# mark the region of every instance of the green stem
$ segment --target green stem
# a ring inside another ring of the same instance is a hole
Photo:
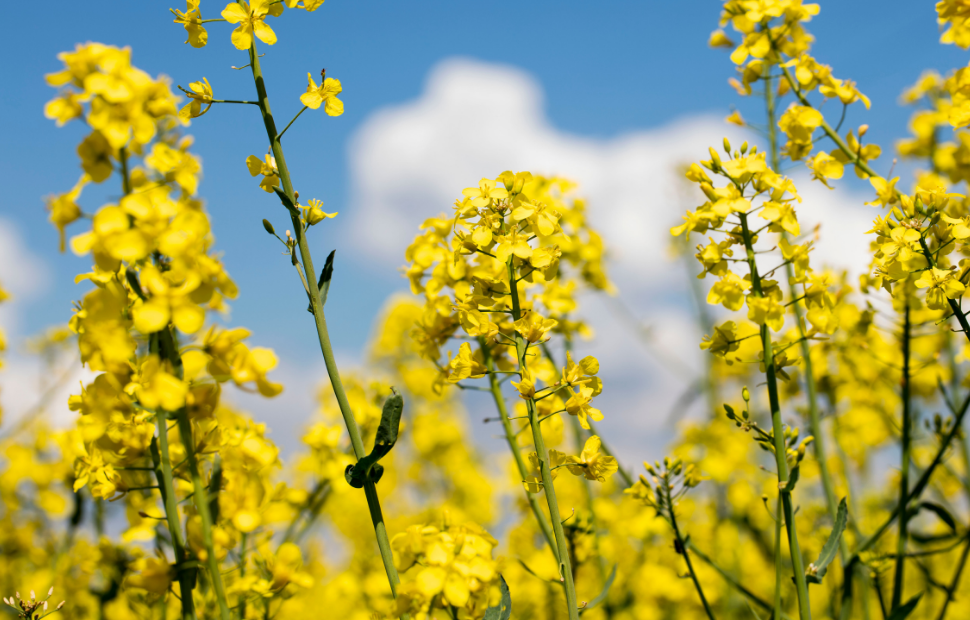
[[[773,606],[747,588],[741,583],[726,571],[715,563],[711,558],[699,550],[692,541],[688,540],[684,546],[690,549],[693,553],[717,572],[730,586],[738,591],[754,603],[754,604],[767,611],[773,611]],[[787,616],[781,612],[779,608],[775,607],[775,618],[787,618]]]
[[[578,620],[579,616],[574,582],[568,545],[564,533],[554,484],[549,465],[548,455],[541,430],[537,408],[534,399],[527,399],[526,404],[535,448],[540,467],[540,473],[558,550],[559,568],[564,585],[568,616],[570,620]],[[511,256],[507,264],[513,319],[517,322],[521,317],[520,303],[515,275],[514,256]],[[524,377],[527,367],[526,358],[528,343],[517,331],[515,337],[515,345],[520,377]]]
[[[310,300],[320,347],[324,359],[331,385],[347,429],[355,456],[359,460],[366,455],[354,415],[343,387],[333,353],[309,247],[298,211],[293,209],[290,214],[310,295]],[[294,206],[297,201],[271,110],[254,39],[249,51],[250,63],[258,96],[259,106],[284,192]],[[372,523],[392,595],[396,598],[398,585],[400,580],[394,561],[376,489],[372,481],[368,479],[363,483]],[[403,614],[401,618],[410,618],[409,614]]]
[[[932,474],[942,461],[946,452],[956,435],[960,433],[965,415],[970,407],[970,392],[958,412],[954,410],[952,404],[947,401],[946,404],[955,417],[953,426],[944,438],[933,460],[910,491],[904,502],[897,504],[892,513],[871,536],[860,544],[846,563],[847,567],[859,561],[859,556],[871,548],[888,529],[899,515],[903,507],[910,504],[918,498],[929,484]]]
[[[827,136],[831,138],[848,159],[848,161],[872,177],[880,177],[867,163],[859,158],[858,153],[851,150],[839,134],[825,121],[823,116],[821,127]],[[792,91],[799,100],[802,105],[814,108],[793,77],[788,69],[782,64],[777,65],[782,71]]]
[[[761,336],[766,379],[771,413],[775,456],[781,501],[795,581],[801,620],[811,620],[811,613],[803,561],[799,548],[792,504],[791,490],[787,488],[789,477],[787,458],[787,449],[781,417],[771,335],[767,325],[761,325]],[[752,236],[749,230],[746,213],[739,213],[743,238],[749,266],[753,294],[759,297],[763,297],[752,240]]]
[[[212,534],[213,521],[211,513],[207,489],[203,481],[196,453],[191,423],[186,407],[182,407],[175,414],[180,437],[185,453],[193,488],[192,498],[201,521],[203,537],[207,556],[206,562],[212,584],[220,610],[220,620],[230,620],[230,614],[221,572]],[[153,336],[157,339],[159,355],[171,363],[176,374],[181,379],[183,375],[183,368],[181,358],[171,328],[167,327]]]
[[[194,587],[193,570],[185,568],[184,564],[188,559],[178,515],[178,508],[175,495],[166,427],[166,417],[163,411],[159,411],[156,416],[157,437],[152,439],[150,446],[150,453],[155,466],[155,473],[165,509],[166,519],[172,543],[181,596],[182,620],[196,620],[192,592]]]
[[[902,413],[901,466],[899,490],[899,504],[902,508],[899,519],[899,535],[897,543],[897,556],[894,577],[894,585],[890,609],[891,613],[901,605],[904,585],[905,555],[908,535],[908,521],[909,513],[906,509],[909,492],[909,478],[912,442],[911,434],[912,420],[910,389],[911,325],[909,304],[906,298],[902,339],[903,365],[901,383]],[[903,293],[908,296],[909,292]]]
[[[782,523],[783,519],[781,498],[779,497],[776,502],[776,508],[774,522],[775,548],[774,550],[775,570],[775,585],[773,599],[773,618],[779,618],[782,611],[782,589],[784,582],[784,576],[782,556],[781,551]]]
[[[278,139],[281,140],[283,136],[289,128],[302,114],[309,107],[305,105],[284,128],[278,135]]]
[[[964,545],[962,552],[950,584],[946,588],[946,597],[940,612],[936,620],[945,620],[949,605],[954,598],[954,594],[959,586],[963,570],[970,555],[970,538],[968,538]]]
[[[483,360],[489,372],[488,376],[490,390],[505,432],[505,437],[513,456],[522,481],[524,482],[528,476],[529,472],[520,448],[516,434],[510,421],[506,404],[497,376],[493,371],[495,365],[491,349],[487,344],[484,338],[479,338],[480,348],[483,354]],[[559,552],[551,525],[541,509],[537,494],[526,492],[526,497],[542,533],[558,564],[559,561]]]
[[[710,620],[715,620],[713,613],[700,585],[693,567],[685,540],[680,531],[677,522],[669,485],[666,485],[666,502],[672,528],[678,543],[678,549],[683,556],[690,575],[707,615]]]

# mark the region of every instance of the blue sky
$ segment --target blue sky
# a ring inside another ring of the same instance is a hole
[[[279,125],[297,112],[307,73],[322,69],[343,82],[346,113],[337,119],[307,112],[286,137],[286,156],[302,196],[324,199],[326,211],[341,211],[341,216],[310,233],[319,264],[330,249],[337,248],[337,268],[327,309],[337,351],[358,352],[366,340],[374,317],[387,295],[406,284],[388,264],[366,260],[369,250],[348,233],[352,175],[347,150],[362,127],[380,111],[419,98],[432,67],[455,56],[519,68],[535,80],[543,92],[547,122],[566,135],[605,141],[707,113],[721,119],[736,104],[746,117],[758,118],[760,102],[741,102],[726,82],[734,70],[724,51],[707,49],[707,36],[717,25],[720,4],[712,1],[494,2],[329,0],[314,14],[290,11],[270,22],[280,38],[275,47],[262,46],[264,74]],[[250,72],[228,68],[248,62],[230,43],[228,24],[209,24],[209,46],[199,51],[183,44],[185,32],[172,22],[168,2],[106,0],[98,4],[60,1],[44,7],[51,17],[45,18],[34,3],[15,3],[8,7],[7,61],[0,66],[4,87],[0,113],[6,122],[0,158],[7,182],[0,198],[0,216],[47,269],[46,289],[21,305],[22,327],[29,333],[70,318],[70,300],[80,298],[86,287],[73,285],[73,275],[87,270],[88,259],[58,254],[56,232],[46,221],[42,196],[68,190],[80,174],[74,149],[84,130],[78,123],[59,129],[42,115],[43,104],[53,96],[42,75],[59,69],[56,54],[86,40],[133,47],[133,63],[154,75],[164,73],[183,86],[206,75],[220,98],[253,98]],[[254,106],[218,106],[189,127],[205,171],[200,190],[213,219],[218,245],[243,294],[233,305],[232,322],[254,329],[256,342],[269,345],[295,364],[317,364],[319,355],[302,294],[289,266],[260,227],[260,218],[269,217],[282,229],[286,221],[278,205],[257,189],[243,165],[246,155],[266,152],[265,134]],[[898,94],[927,67],[945,71],[965,64],[965,51],[939,45],[933,2],[855,0],[823,3],[821,14],[808,26],[817,38],[815,57],[834,68],[836,77],[853,78],[874,103],[871,112],[853,110],[849,124],[870,123],[870,139],[887,149],[904,131],[909,112],[897,105]],[[87,188],[82,201],[89,212],[117,193],[117,188]],[[225,2],[202,1],[203,17],[217,17]],[[428,205],[428,216],[449,208],[448,204]],[[711,134],[710,144],[718,144],[722,134]]]

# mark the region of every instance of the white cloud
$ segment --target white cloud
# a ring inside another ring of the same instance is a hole
[[[379,268],[393,269],[403,263],[403,252],[425,218],[447,212],[463,188],[508,169],[563,175],[580,183],[579,192],[588,199],[590,218],[612,250],[611,272],[625,299],[654,330],[659,346],[697,368],[699,335],[693,325],[688,302],[685,267],[668,259],[669,227],[678,222],[683,211],[700,203],[693,189],[685,188],[677,169],[687,163],[707,157],[708,145],[719,145],[726,134],[734,144],[753,137],[715,116],[686,117],[664,126],[602,140],[575,135],[554,127],[544,113],[542,89],[533,77],[516,68],[463,59],[449,59],[434,67],[419,99],[381,110],[365,122],[351,145],[353,233]],[[630,330],[606,302],[589,299],[586,314],[597,328],[598,338],[587,349],[600,357],[608,387],[611,374],[620,389],[603,403],[619,428],[656,429],[688,384],[684,377],[631,341]],[[798,209],[804,232],[824,221],[814,261],[844,267],[866,265],[866,235],[871,217],[861,198],[839,189],[832,191],[796,173],[804,201]]]

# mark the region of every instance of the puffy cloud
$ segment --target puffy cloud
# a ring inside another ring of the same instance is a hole
[[[682,179],[682,166],[707,156],[708,145],[720,146],[725,134],[735,144],[756,138],[712,115],[686,117],[665,126],[604,139],[577,136],[554,127],[544,113],[542,89],[533,77],[516,68],[463,59],[444,60],[431,71],[424,91],[418,99],[382,110],[363,123],[351,146],[353,233],[379,268],[393,268],[403,263],[403,251],[425,218],[448,212],[463,188],[508,169],[563,175],[580,183],[578,193],[588,198],[591,221],[600,229],[612,252],[611,270],[626,304],[653,329],[649,347],[630,346],[632,325],[611,300],[587,299],[585,313],[597,330],[597,339],[586,348],[600,357],[606,382],[602,403],[607,416],[603,427],[655,430],[668,415],[692,380],[670,358],[679,358],[682,364],[699,369],[699,334],[688,300],[687,279],[699,270],[671,260],[669,230],[686,210],[704,201],[702,195]],[[855,273],[867,264],[865,234],[872,217],[862,198],[840,189],[829,190],[798,170],[794,174],[804,199],[799,212],[804,233],[823,221],[814,263],[853,268]]]

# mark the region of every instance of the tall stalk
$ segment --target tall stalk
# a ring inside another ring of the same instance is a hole
[[[806,337],[803,309],[799,303],[792,304],[799,336],[806,387],[806,398],[809,415],[810,434],[815,438],[812,444],[814,455],[819,468],[821,480],[829,514],[834,523],[837,515],[838,505],[831,474],[828,467],[826,441],[821,424],[818,396],[809,341]],[[769,149],[772,169],[778,173],[781,167],[779,154],[776,119],[776,105],[770,72],[770,66],[766,64],[764,80]],[[791,299],[796,299],[800,297],[794,283],[794,268],[790,262],[785,265]],[[840,538],[840,555],[843,562],[849,553],[848,545],[844,538]],[[788,234],[782,230],[782,238],[788,240]]]
[[[568,616],[570,620],[578,620],[579,614],[568,545],[563,530],[559,507],[549,464],[548,455],[540,425],[540,420],[534,399],[530,398],[526,400],[528,416],[540,469],[541,479],[546,498],[559,558],[559,568],[564,586]],[[513,320],[518,321],[522,316],[515,272],[513,255],[507,263]],[[520,376],[524,377],[527,365],[527,351],[529,344],[521,334],[515,332],[514,341]]]
[[[296,209],[289,209],[294,233],[299,250],[319,342],[333,391],[350,438],[355,457],[359,460],[366,455],[354,415],[343,387],[336,362],[334,357],[311,255],[299,213]],[[258,103],[283,190],[292,205],[296,205],[297,201],[267,94],[254,38],[249,50],[250,64],[258,97]],[[364,481],[365,494],[380,553],[392,594],[396,598],[400,580],[394,561],[375,484],[369,478]],[[409,618],[408,613],[401,618]]]
[[[206,552],[206,563],[219,608],[221,620],[230,620],[230,614],[218,557],[216,553],[212,531],[213,524],[207,488],[203,481],[196,453],[191,423],[186,407],[181,407],[175,414],[181,441],[186,454],[186,462],[193,485],[192,498],[201,521],[203,539]],[[157,339],[159,355],[171,363],[180,380],[183,376],[183,368],[181,359],[171,328],[167,328],[153,336]]]
[[[766,378],[771,414],[777,472],[782,508],[797,592],[800,618],[804,620],[810,620],[811,614],[803,561],[799,548],[792,504],[791,491],[788,487],[789,473],[786,455],[787,449],[781,416],[771,334],[767,325],[762,325],[760,329]],[[753,243],[747,220],[747,214],[739,213],[743,240],[746,251],[746,259],[749,265],[752,291],[758,298],[763,296]]]
[[[901,381],[902,413],[901,466],[899,488],[899,505],[901,509],[899,519],[899,534],[897,544],[897,556],[894,577],[894,584],[890,611],[895,611],[901,603],[904,585],[905,556],[908,534],[908,519],[907,500],[909,493],[909,478],[912,442],[911,432],[912,430],[910,384],[911,331],[910,308],[907,298],[905,303],[903,331],[901,337],[903,364]]]
[[[525,463],[518,441],[517,435],[509,418],[506,402],[501,390],[500,383],[495,372],[495,365],[491,350],[484,338],[479,338],[479,343],[485,365],[488,370],[489,390],[492,396],[505,432],[505,437],[516,464],[517,469],[522,480],[525,481],[528,475],[528,468]],[[526,498],[549,547],[558,563],[560,557],[554,534],[548,519],[542,511],[536,494],[526,492]]]

